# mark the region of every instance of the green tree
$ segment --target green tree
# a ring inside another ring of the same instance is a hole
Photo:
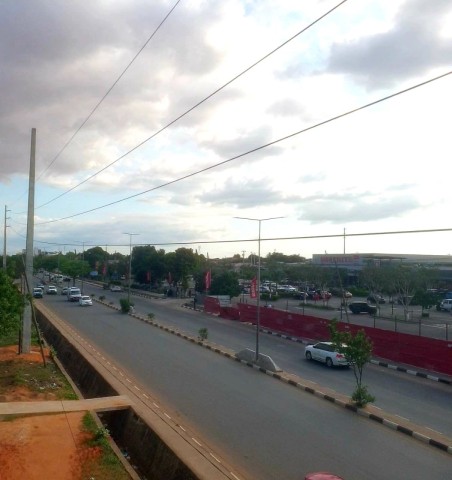
[[[20,326],[20,319],[24,308],[23,297],[13,283],[12,279],[2,271],[0,271],[0,338],[5,338],[14,335],[16,335]]]
[[[212,274],[211,287],[209,291],[210,295],[228,295],[231,297],[235,297],[239,296],[241,291],[238,280],[238,275],[234,272],[228,271],[224,271],[226,272],[216,274]]]
[[[94,248],[87,249],[84,253],[84,260],[87,261],[90,267],[90,271],[96,270],[100,273],[102,273],[102,268],[108,256],[108,253],[100,247],[92,247]]]
[[[362,380],[364,367],[370,361],[372,352],[372,344],[370,340],[365,334],[364,330],[360,330],[354,335],[348,331],[339,331],[337,321],[333,320],[328,325],[332,341],[337,351],[343,354],[350,363],[355,377],[356,387],[352,395],[352,399],[358,407],[364,407],[367,403],[372,402],[376,399],[368,393],[367,386],[363,385]]]

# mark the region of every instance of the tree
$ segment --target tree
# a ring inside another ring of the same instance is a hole
[[[225,272],[213,275],[209,292],[212,295],[228,295],[231,297],[235,297],[239,296],[241,291],[240,288],[237,275],[235,272],[225,271]]]
[[[13,334],[16,335],[20,326],[20,318],[23,312],[24,307],[23,298],[19,291],[13,283],[11,278],[2,271],[0,271],[0,338],[4,338]]]
[[[328,324],[332,342],[334,343],[336,350],[344,355],[352,367],[356,383],[356,388],[352,395],[352,399],[358,407],[363,407],[368,403],[374,401],[374,397],[368,393],[367,386],[362,384],[363,371],[366,364],[370,361],[372,352],[372,344],[370,340],[365,334],[364,330],[360,330],[354,335],[348,331],[339,331],[337,321],[333,320]]]

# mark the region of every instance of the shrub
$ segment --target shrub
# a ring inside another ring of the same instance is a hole
[[[198,332],[198,340],[202,342],[208,338],[208,329],[206,328],[200,328]]]

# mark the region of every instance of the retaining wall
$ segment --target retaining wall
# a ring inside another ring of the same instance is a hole
[[[113,438],[123,451],[127,451],[131,462],[137,469],[140,475],[149,480],[197,480],[198,478],[175,454],[162,440],[143,419],[139,417],[133,409],[119,411],[105,412],[98,415],[109,430]],[[37,319],[41,330],[48,344],[56,350],[58,358],[85,398],[90,398],[110,396],[119,394],[70,341],[61,334],[42,312],[36,310]]]

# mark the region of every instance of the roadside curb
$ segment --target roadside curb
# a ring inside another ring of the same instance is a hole
[[[263,373],[287,384],[335,404],[347,410],[416,439],[452,455],[452,439],[440,433],[413,423],[409,421],[383,411],[373,405],[368,405],[364,408],[360,408],[353,404],[350,397],[343,395],[331,390],[319,388],[318,384],[284,372],[272,372],[247,361],[238,359],[234,350],[228,350],[222,346],[215,345],[210,342],[197,339],[187,334],[181,333],[175,328],[162,325],[153,320],[144,317],[136,313],[129,313],[129,315],[148,324],[185,339],[200,346],[233,360],[244,364]],[[287,336],[277,332],[261,329],[261,332],[300,343],[309,343],[296,337]],[[119,310],[116,306],[99,301],[103,305]],[[388,366],[383,362],[374,361],[383,366]],[[393,366],[394,370],[402,367]],[[408,369],[400,370],[410,373]]]

